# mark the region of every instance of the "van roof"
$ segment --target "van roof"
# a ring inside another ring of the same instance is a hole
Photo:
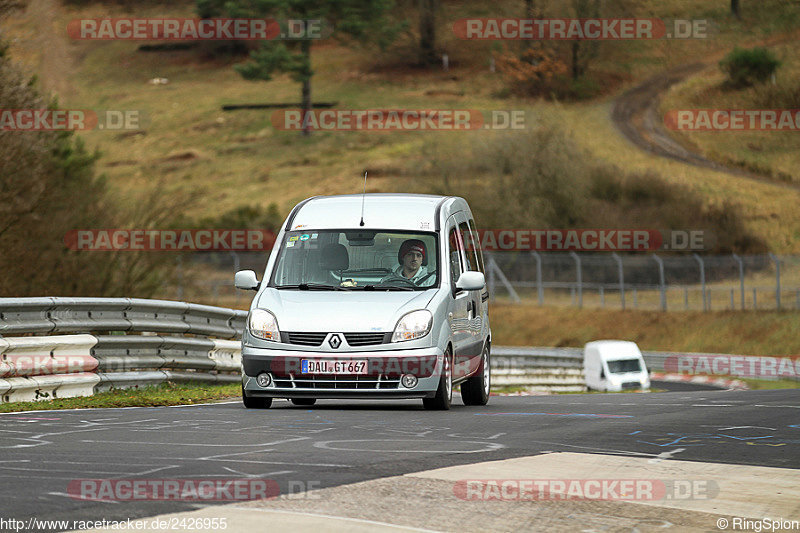
[[[437,227],[437,214],[448,199],[463,202],[466,208],[466,202],[460,198],[420,194],[373,193],[364,195],[360,194],[312,197],[297,205],[287,220],[286,230],[309,229],[389,229],[421,231],[434,231]],[[362,197],[364,205],[364,226],[360,226],[362,211]]]
[[[614,340],[602,340],[586,343],[584,350],[594,350],[606,357],[612,355],[622,357],[639,357],[641,353],[636,343],[630,341]]]

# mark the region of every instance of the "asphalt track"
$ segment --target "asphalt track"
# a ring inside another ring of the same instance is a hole
[[[457,400],[449,412],[424,411],[419,401],[322,401],[311,409],[277,401],[270,410],[246,410],[237,402],[178,407],[45,411],[0,415],[0,517],[89,520],[124,520],[198,508],[209,504],[185,502],[104,502],[75,500],[68,495],[68,482],[79,479],[211,479],[252,477],[276,480],[285,495],[302,487],[323,488],[437,468],[559,451],[767,466],[800,469],[800,393],[796,390],[767,391],[710,391],[649,394],[567,395],[492,398],[488,407],[465,407]]]

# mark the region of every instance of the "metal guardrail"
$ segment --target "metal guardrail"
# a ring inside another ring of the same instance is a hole
[[[235,382],[240,381],[241,353],[239,338],[248,312],[182,302],[128,298],[44,298],[0,298],[0,403],[89,395],[108,389],[147,386],[169,381]],[[8,337],[23,334],[39,336]],[[62,333],[78,333],[70,335],[53,335]]]
[[[0,335],[72,333],[95,332],[149,332],[203,335],[228,339],[238,337],[244,328],[247,312],[243,311],[175,301],[128,298],[78,298],[42,297],[38,298],[0,298]]]
[[[0,298],[0,403],[83,395],[114,388],[140,387],[170,381],[239,382],[241,369],[241,352],[239,342],[231,339],[240,336],[248,313],[244,311],[173,301],[118,298],[47,298]],[[562,391],[584,390],[582,348],[524,347],[494,346],[492,350],[493,383],[497,385],[517,385],[539,390]],[[665,361],[673,352],[643,352],[645,363],[650,371],[663,371]],[[6,337],[10,335],[31,334],[40,336]],[[78,333],[69,335],[52,335],[55,333]],[[226,337],[219,340],[208,336]]]

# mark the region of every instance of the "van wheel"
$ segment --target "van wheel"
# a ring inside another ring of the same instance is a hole
[[[272,402],[272,398],[266,398],[248,397],[245,392],[243,385],[242,386],[242,400],[245,408],[252,409],[267,409],[271,406]]]
[[[479,368],[475,375],[467,379],[461,386],[461,395],[464,404],[469,406],[474,405],[486,405],[489,401],[491,382],[491,377],[490,354],[488,345],[486,345],[483,351]]]
[[[316,400],[315,398],[292,398],[294,399],[290,399],[291,403],[298,406],[311,406],[315,404]]]
[[[441,376],[436,394],[434,398],[423,398],[423,404],[426,409],[435,410],[449,410],[452,402],[452,357],[449,350],[444,354],[443,363],[443,371]]]

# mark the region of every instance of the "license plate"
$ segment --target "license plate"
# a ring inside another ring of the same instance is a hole
[[[305,359],[301,361],[301,374],[331,374],[352,375],[367,374],[367,360],[348,360],[342,361],[320,360],[309,360]]]

